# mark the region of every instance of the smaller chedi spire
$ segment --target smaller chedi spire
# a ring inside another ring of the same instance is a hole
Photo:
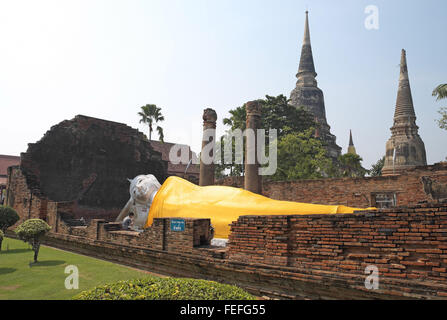
[[[352,130],[350,130],[350,136],[348,149],[347,153],[350,154],[352,154],[357,155],[355,147],[353,141],[352,134]]]
[[[399,82],[393,124],[391,128],[391,137],[386,144],[386,153],[384,166],[382,170],[382,175],[387,175],[398,174],[404,170],[412,168],[416,166],[426,165],[426,153],[424,143],[418,133],[418,127],[416,124],[416,118],[409,81],[406,55],[406,51],[402,48],[401,57]]]

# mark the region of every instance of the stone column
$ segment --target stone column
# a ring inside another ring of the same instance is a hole
[[[261,122],[261,107],[257,101],[251,101],[246,103],[246,142],[245,163],[245,167],[244,188],[249,191],[256,193],[261,194],[261,177],[259,174],[259,163],[257,157],[257,129],[260,128]]]
[[[216,125],[217,115],[214,109],[208,108],[204,110],[203,117],[203,131],[202,148],[200,160],[200,170],[199,185],[202,186],[213,185],[215,173],[214,172],[214,162],[209,163],[209,159],[214,159],[214,149],[215,145]],[[204,162],[203,159],[208,160]]]

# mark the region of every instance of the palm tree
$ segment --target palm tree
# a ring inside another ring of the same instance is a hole
[[[441,84],[435,88],[432,93],[433,96],[437,97],[437,101],[438,100],[442,99],[447,98],[447,84]]]
[[[152,104],[148,104],[146,105],[141,107],[141,111],[137,114],[141,116],[140,123],[144,123],[148,124],[149,128],[149,140],[151,140],[151,135],[153,131],[153,124],[156,123],[164,121],[164,117],[161,113],[161,108],[158,108],[156,105]],[[157,130],[159,137],[159,139],[162,143],[164,138],[163,130],[160,126],[157,126],[156,130]]]

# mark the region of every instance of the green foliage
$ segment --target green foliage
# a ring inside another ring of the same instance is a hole
[[[8,206],[5,206],[1,205],[0,208],[0,230],[4,231],[8,228],[16,223],[20,218],[16,211],[12,208]]]
[[[370,176],[374,177],[375,176],[381,176],[382,174],[382,169],[384,165],[385,161],[385,156],[380,159],[374,164],[373,164],[371,169],[369,171]]]
[[[236,145],[234,139],[231,141],[232,147],[232,157],[233,155],[232,163],[225,163],[224,158],[224,150],[225,144],[229,139],[229,131],[219,138],[221,140],[216,142],[216,159],[220,159],[215,165],[215,175],[216,179],[220,179],[226,177],[225,171],[229,169],[229,176],[242,176],[244,172],[244,165],[236,161]]]
[[[141,111],[137,113],[141,118],[139,122],[141,123],[148,124],[149,128],[149,140],[151,140],[151,135],[153,131],[153,124],[156,123],[164,121],[164,117],[161,113],[161,108],[160,108],[153,104],[148,104],[146,105],[141,107]],[[158,126],[157,126],[156,130],[157,130],[159,137],[159,139],[162,143],[164,139],[164,135],[162,127]]]
[[[289,133],[304,131],[316,125],[312,114],[303,108],[295,108],[294,106],[290,105],[288,100],[283,94],[276,97],[266,95],[266,99],[262,100],[258,100],[261,106],[261,128],[266,129],[266,136],[268,136],[268,129],[278,129],[278,139]],[[233,110],[230,110],[231,118],[223,118],[223,124],[230,126],[232,130],[238,129],[245,130],[246,124],[246,115],[245,104]]]
[[[435,88],[432,93],[433,96],[437,97],[437,100],[441,100],[442,99],[447,98],[447,84],[441,84]]]
[[[51,228],[46,222],[40,219],[29,219],[24,222],[15,229],[15,231],[19,238],[24,241],[27,242],[32,239],[39,238],[47,233]]]
[[[339,172],[338,174],[342,177],[364,177],[369,170],[364,169],[361,164],[362,159],[359,155],[347,153],[342,155],[338,157],[338,166]]]
[[[34,252],[34,261],[37,262],[37,259],[41,241],[41,239],[51,228],[46,222],[40,219],[29,219],[24,222],[15,229],[15,232],[20,239],[31,244]]]
[[[441,109],[437,112],[441,115],[441,119],[437,120],[438,126],[442,129],[447,130],[447,107],[441,107]]]
[[[447,84],[441,84],[435,88],[432,93],[433,96],[435,96],[437,101],[443,99],[447,98]],[[441,115],[441,119],[437,120],[438,126],[442,129],[443,129],[447,130],[447,107],[443,107],[437,112]]]
[[[292,133],[288,134],[281,139],[278,144],[278,150],[277,172],[270,178],[273,180],[284,180],[311,179],[322,178],[331,174],[333,170],[332,160],[327,156],[327,152],[321,140],[313,136],[315,130],[312,127],[302,132]]]
[[[256,298],[238,287],[219,283],[211,281],[191,279],[149,277],[142,279],[137,279],[126,281],[120,281],[112,284],[102,285],[90,290],[82,292],[72,298],[75,300],[253,300]]]
[[[297,108],[289,104],[288,100],[283,94],[276,97],[266,95],[265,99],[259,101],[261,108],[261,128],[266,129],[266,146],[268,146],[269,129],[277,129],[277,137],[279,141],[289,134],[303,132],[317,126],[314,120],[313,115],[302,107]],[[233,130],[239,129],[244,131],[246,127],[246,112],[245,105],[244,105],[229,111],[231,117],[223,119],[223,123],[228,126]],[[222,160],[220,164],[215,166],[216,176],[221,177],[225,176],[224,171],[229,171],[229,176],[238,176],[243,175],[244,165],[237,163],[234,158],[235,150],[235,144],[233,140],[233,163],[229,164],[224,164]],[[221,143],[216,146],[221,152],[222,157],[224,148],[223,140],[228,138],[228,131],[221,139]],[[309,172],[304,172],[301,176],[308,176]],[[266,147],[266,153],[268,153],[268,147]],[[289,170],[285,168],[283,170]]]

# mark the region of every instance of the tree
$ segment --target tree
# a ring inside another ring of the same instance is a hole
[[[442,99],[447,98],[447,84],[441,84],[435,88],[432,93],[433,96],[437,97],[437,101]]]
[[[1,205],[0,208],[0,230],[1,234],[0,241],[0,249],[1,251],[1,246],[4,234],[8,228],[15,224],[20,218],[16,211],[12,208],[8,206],[5,206]]]
[[[368,170],[364,169],[361,164],[362,158],[356,154],[347,153],[342,155],[338,157],[338,161],[339,175],[343,177],[364,177]]]
[[[221,140],[216,142],[216,159],[218,160],[215,166],[215,175],[216,179],[220,179],[229,176],[242,176],[244,172],[244,164],[242,163],[236,162],[236,146],[234,138],[231,142],[232,146],[232,163],[225,163],[224,154],[225,156],[225,145],[228,141],[230,139],[229,132],[227,132],[219,138]],[[230,172],[227,175],[226,172]]]
[[[1,252],[3,237],[4,239],[4,234],[2,230],[0,230],[0,250]]]
[[[385,161],[385,156],[382,157],[382,158],[378,160],[375,164],[373,164],[371,169],[369,171],[370,176],[374,177],[375,176],[381,176],[382,174],[382,169],[384,165]]]
[[[0,228],[4,233],[10,227],[14,225],[20,218],[16,211],[12,208],[8,206],[5,206],[1,205],[0,208]]]
[[[284,95],[280,95],[276,97],[266,95],[266,99],[258,100],[261,105],[261,128],[266,129],[266,136],[268,136],[268,129],[277,129],[278,138],[282,138],[285,134],[296,132],[300,132],[316,126],[313,115],[302,107],[297,108],[289,104],[289,100]],[[246,122],[246,112],[245,105],[229,111],[231,117],[223,119],[223,124],[230,126],[232,130],[238,129],[245,130]]]
[[[313,115],[302,107],[297,108],[289,104],[289,100],[283,95],[275,97],[267,95],[265,99],[258,100],[261,106],[261,124],[260,128],[265,129],[266,143],[265,145],[268,146],[269,133],[269,129],[277,129],[277,138],[280,142],[283,137],[291,133],[303,132],[312,127],[317,127]],[[244,105],[229,111],[231,117],[223,119],[223,124],[229,126],[231,130],[239,129],[244,131],[246,127],[246,112],[245,105]],[[243,174],[244,164],[233,163],[229,164],[221,164],[215,168],[220,174],[225,170],[229,170],[229,176],[239,176]],[[229,132],[220,138],[227,138]],[[235,150],[235,144],[233,140],[233,155]],[[268,147],[266,147],[266,152],[268,152]],[[221,149],[224,145],[221,143]]]
[[[29,219],[24,222],[17,227],[15,231],[18,237],[25,242],[27,242],[31,245],[34,252],[34,262],[37,262],[37,259],[40,247],[41,241],[43,237],[51,228],[46,222],[40,219]]]
[[[141,111],[137,113],[139,114],[141,118],[139,122],[142,123],[148,124],[149,130],[149,140],[151,140],[151,136],[153,131],[153,126],[155,122],[156,125],[156,123],[164,121],[164,117],[161,113],[161,108],[160,108],[153,104],[148,104],[146,105],[141,107]],[[159,140],[163,142],[164,136],[163,130],[162,127],[158,126],[156,128],[159,136]]]
[[[441,107],[441,109],[437,112],[441,115],[441,119],[437,120],[438,124],[438,126],[442,129],[443,129],[447,130],[447,107]]]
[[[435,96],[437,101],[443,99],[447,98],[447,84],[442,84],[438,86],[433,90],[432,95]],[[447,107],[443,107],[438,111],[441,116],[441,119],[437,120],[438,124],[438,126],[442,129],[443,129],[447,130]]]
[[[333,171],[333,167],[332,160],[327,156],[327,152],[321,140],[314,137],[314,128],[310,127],[307,131],[291,133],[284,136],[278,143],[278,149],[277,172],[270,178],[273,180],[287,180],[323,178]]]

